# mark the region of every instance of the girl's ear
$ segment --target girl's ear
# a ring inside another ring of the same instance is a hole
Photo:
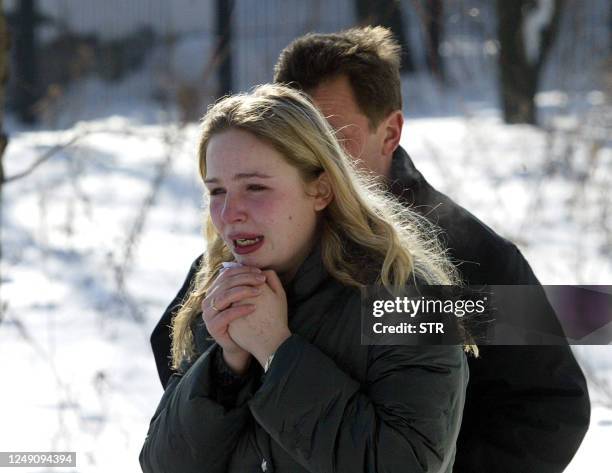
[[[320,211],[326,208],[333,199],[333,194],[329,178],[326,172],[324,172],[318,176],[318,177],[311,185],[312,194],[314,199],[314,207],[315,211]]]

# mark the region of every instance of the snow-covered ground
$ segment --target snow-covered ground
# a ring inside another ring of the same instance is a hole
[[[134,114],[82,122],[62,131],[14,131],[5,159],[7,176],[18,173],[51,147],[81,137],[25,177],[4,187],[2,299],[7,305],[0,329],[0,370],[5,381],[0,407],[2,451],[69,450],[78,452],[78,471],[139,471],[138,455],[151,416],[162,393],[148,343],[149,332],[179,287],[192,259],[201,252],[200,219],[202,200],[195,159],[197,126],[148,122]],[[433,184],[451,195],[499,232],[517,241],[543,283],[570,284],[612,284],[610,237],[609,192],[612,175],[612,149],[604,147],[593,157],[588,132],[574,141],[574,161],[567,163],[550,155],[550,135],[532,127],[503,125],[495,114],[488,112],[469,117],[415,118],[407,121],[403,141],[416,163]],[[593,418],[590,431],[568,472],[604,472],[611,462],[612,409],[602,390],[593,386]],[[612,347],[579,347],[576,354],[602,379],[612,381]],[[144,104],[140,117],[157,116]]]
[[[4,381],[0,405],[0,451],[78,451],[78,472],[140,472],[138,456],[151,417],[162,394],[147,337],[163,311],[180,286],[191,262],[203,249],[200,227],[202,188],[197,178],[196,159],[197,125],[177,126],[176,113],[135,95],[138,74],[127,89],[113,89],[92,79],[81,84],[77,93],[50,117],[57,130],[25,130],[9,120],[10,143],[4,159],[6,176],[14,176],[56,146],[68,143],[29,175],[4,186],[2,233],[1,299],[6,305],[0,325],[0,368]],[[580,100],[588,106],[563,116],[556,108],[542,129],[526,126],[505,126],[491,103],[490,84],[483,90],[467,82],[462,89],[439,89],[425,76],[412,79],[405,87],[406,121],[402,142],[428,180],[502,234],[518,244],[543,284],[612,284],[612,154],[609,98],[594,85]],[[589,374],[593,406],[591,428],[567,473],[607,472],[612,461],[612,347],[574,347],[581,364]],[[552,89],[537,98],[544,111],[566,100],[567,94]],[[485,102],[467,101],[470,91]],[[66,115],[82,117],[75,125]]]

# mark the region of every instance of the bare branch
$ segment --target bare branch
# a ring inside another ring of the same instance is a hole
[[[25,170],[12,176],[5,177],[3,181],[4,184],[18,180],[27,176],[33,172],[37,168],[56,154],[66,148],[72,145],[79,140],[83,138],[87,133],[84,135],[82,134],[75,136],[65,143],[54,146],[48,150],[42,155],[33,163]]]
[[[140,210],[126,239],[124,246],[123,256],[121,262],[113,265],[118,294],[120,299],[126,306],[136,322],[143,324],[145,320],[144,316],[138,305],[129,294],[126,285],[126,280],[128,271],[131,267],[134,253],[144,229],[148,215],[155,201],[175,155],[175,146],[182,141],[182,127],[177,130],[168,129],[163,135],[163,140],[166,146],[166,154],[156,167],[156,171],[151,186],[150,191],[141,205]]]
[[[33,163],[25,170],[11,176],[6,177],[2,180],[2,184],[6,184],[18,180],[27,176],[33,172],[37,168],[52,157],[63,150],[73,145],[77,142],[90,135],[97,133],[105,133],[118,134],[128,136],[134,136],[139,134],[129,130],[105,129],[93,129],[91,130],[85,130],[77,134],[65,143],[55,145],[44,153]]]

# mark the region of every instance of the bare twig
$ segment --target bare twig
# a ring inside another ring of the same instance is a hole
[[[64,149],[69,147],[90,133],[83,133],[85,134],[80,134],[73,137],[65,143],[56,145],[51,148],[44,153],[33,163],[25,170],[14,175],[4,178],[3,183],[9,183],[25,177],[30,174],[37,168],[56,154]]]
[[[131,130],[105,129],[91,129],[89,130],[83,130],[64,143],[55,145],[44,153],[25,170],[11,176],[5,177],[2,182],[3,184],[7,184],[23,178],[29,175],[41,165],[60,152],[73,145],[84,138],[93,134],[100,133],[118,134],[126,136],[135,136],[139,134]]]
[[[156,171],[151,186],[149,193],[145,198],[140,208],[140,210],[125,241],[123,253],[121,261],[113,266],[118,295],[121,300],[129,310],[134,320],[139,323],[143,323],[145,319],[140,308],[133,298],[128,292],[126,285],[126,275],[132,264],[133,256],[145,226],[147,217],[153,205],[173,159],[176,154],[175,149],[176,143],[182,143],[180,129],[173,134],[172,129],[168,129],[163,136],[163,140],[166,146],[166,151],[165,155],[156,167]]]
[[[14,312],[9,318],[7,317],[6,322],[8,326],[13,326],[19,335],[33,350],[44,363],[48,365],[50,372],[55,380],[58,390],[59,397],[58,402],[58,406],[70,407],[74,408],[75,406],[80,408],[78,403],[74,398],[71,392],[69,384],[62,378],[59,368],[56,363],[54,358],[50,352],[43,347],[36,337],[31,334],[26,325]],[[65,426],[63,426],[64,409],[60,408],[58,412],[60,428],[59,435],[62,431],[65,436]]]

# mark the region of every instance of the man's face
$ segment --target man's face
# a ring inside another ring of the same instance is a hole
[[[375,131],[370,128],[368,119],[358,106],[352,88],[348,79],[344,74],[324,81],[315,88],[306,92],[311,96],[314,103],[324,115],[332,127],[336,130],[338,138],[346,151],[356,162],[361,169],[368,170],[380,175],[386,174],[382,152],[384,137],[384,126],[380,126]]]

